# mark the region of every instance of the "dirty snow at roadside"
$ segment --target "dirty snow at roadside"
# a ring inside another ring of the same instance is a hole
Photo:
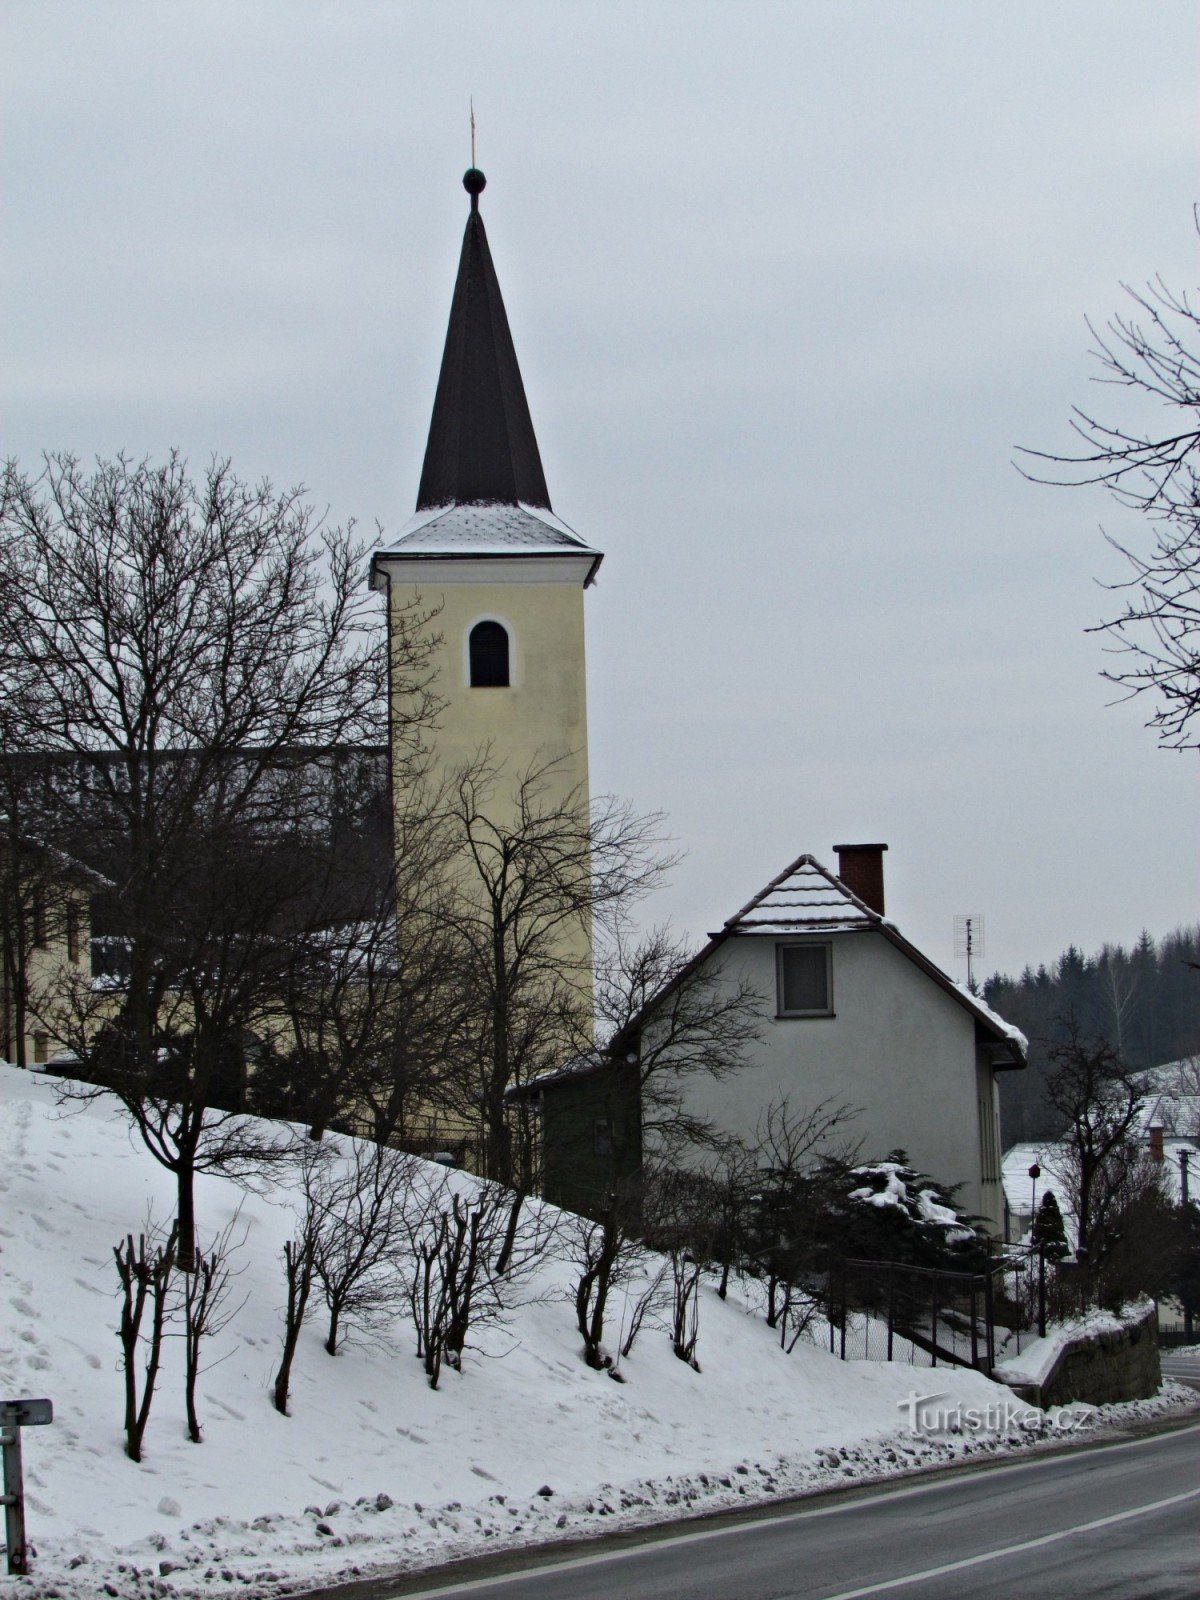
[[[568,1299],[570,1267],[547,1259],[530,1302],[430,1391],[405,1319],[329,1357],[319,1304],[311,1309],[294,1366],[290,1417],[278,1415],[269,1398],[281,1341],[282,1243],[292,1235],[294,1193],[276,1178],[265,1194],[248,1194],[223,1178],[199,1178],[196,1199],[203,1243],[240,1213],[236,1319],[213,1342],[198,1390],[203,1443],[191,1444],[184,1429],[181,1339],[171,1339],[139,1466],[124,1456],[113,1245],[153,1210],[161,1222],[172,1215],[171,1178],[145,1154],[111,1101],[57,1110],[53,1079],[0,1066],[0,1394],[51,1397],[56,1421],[24,1435],[29,1538],[38,1551],[32,1578],[10,1580],[13,1593],[34,1600],[151,1596],[280,1595],[344,1579],[419,1568],[458,1556],[749,1503],[1031,1441],[1032,1434],[917,1437],[907,1431],[901,1407],[915,1386],[980,1411],[1011,1393],[974,1372],[938,1370],[935,1375],[894,1364],[842,1363],[803,1341],[789,1357],[752,1309],[706,1292],[700,1312],[699,1373],[675,1358],[662,1330],[644,1330],[617,1383],[584,1365]],[[1122,1417],[1149,1415],[1191,1393],[1175,1390],[1158,1401],[1109,1410]]]

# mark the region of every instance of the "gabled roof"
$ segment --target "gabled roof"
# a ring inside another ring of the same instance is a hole
[[[1021,1031],[1007,1022],[968,989],[954,981],[899,932],[894,923],[873,910],[813,856],[806,853],[797,858],[729,919],[676,977],[662,989],[622,1031],[621,1039],[637,1033],[652,1013],[686,976],[705,962],[717,948],[735,937],[777,936],[816,934],[824,936],[879,933],[975,1019],[977,1038],[994,1045],[997,1058],[992,1064],[998,1070],[1024,1067],[1028,1043]]]
[[[474,167],[463,178],[471,198],[417,501],[417,510],[453,504],[524,504],[549,510],[550,501],[513,342],[478,203],[485,179]]]
[[[875,927],[881,922],[879,916],[807,852],[791,864],[724,924],[725,933],[749,933],[828,932]]]

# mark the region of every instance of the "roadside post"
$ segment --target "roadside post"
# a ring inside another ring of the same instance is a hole
[[[5,1510],[7,1569],[9,1575],[26,1575],[29,1570],[29,1554],[26,1540],[21,1445],[21,1427],[50,1424],[53,1419],[52,1402],[48,1399],[0,1400],[0,1444],[3,1454],[3,1473],[4,1493],[1,1497]]]
[[[1189,1164],[1193,1151],[1183,1148],[1178,1154],[1180,1169],[1181,1205],[1186,1210],[1190,1204]],[[1189,1344],[1194,1340],[1194,1318],[1190,1304],[1183,1307],[1185,1342]]]

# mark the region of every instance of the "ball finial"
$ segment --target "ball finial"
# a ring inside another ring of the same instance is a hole
[[[463,179],[463,186],[471,197],[472,210],[477,209],[478,205],[478,197],[485,187],[487,181],[482,171],[473,166],[465,172]]]

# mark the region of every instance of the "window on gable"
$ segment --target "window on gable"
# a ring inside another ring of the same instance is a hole
[[[829,943],[808,942],[777,945],[777,1013],[780,1017],[832,1016],[831,947]]]
[[[469,635],[469,661],[470,681],[471,687],[506,687],[510,685],[510,657],[508,632],[500,623],[489,620],[476,624]]]

